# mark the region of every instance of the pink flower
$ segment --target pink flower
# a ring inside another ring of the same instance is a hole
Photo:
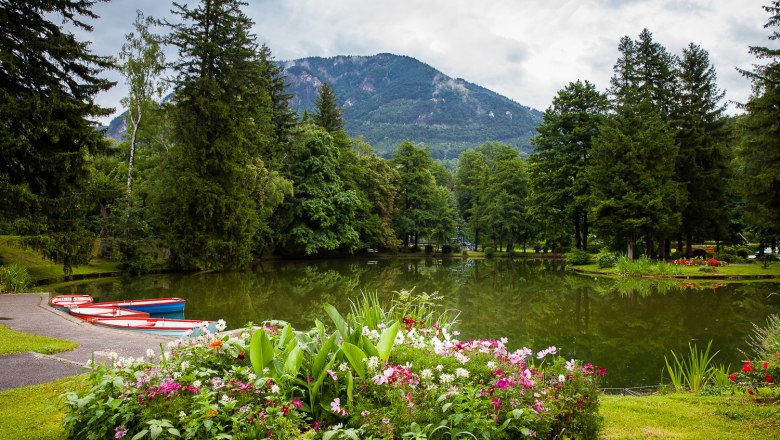
[[[115,433],[114,438],[116,439],[120,439],[124,437],[127,434],[128,430],[125,426],[126,425],[121,425],[116,427],[115,428]]]
[[[297,409],[299,409],[301,408],[303,403],[300,398],[296,397],[289,403]]]
[[[331,409],[335,414],[343,416],[347,416],[348,412],[340,407],[340,398],[336,397],[331,403]]]

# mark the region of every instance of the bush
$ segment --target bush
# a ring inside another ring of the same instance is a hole
[[[574,249],[565,254],[566,264],[569,265],[584,265],[590,263],[590,254],[584,250],[578,249]]]
[[[617,261],[616,257],[613,253],[606,249],[602,249],[596,256],[596,260],[599,268],[609,268],[614,267]]]
[[[442,254],[448,255],[453,253],[453,246],[452,246],[448,244],[447,245],[443,245],[441,249]]]
[[[428,255],[433,254],[434,249],[433,245],[429,244],[426,244],[424,248],[424,253]]]
[[[146,359],[120,359],[94,366],[82,390],[65,394],[66,430],[72,439],[143,438],[162,433],[165,438],[269,438],[457,438],[466,432],[486,438],[511,439],[529,436],[541,438],[597,438],[599,429],[598,386],[604,371],[590,364],[559,357],[554,346],[534,354],[528,347],[510,353],[504,339],[458,341],[452,337],[454,321],[434,303],[440,298],[425,294],[415,297],[405,290],[389,310],[376,305],[376,296],[364,296],[345,318],[329,304],[324,307],[337,331],[329,334],[321,323],[307,331],[297,331],[285,323],[272,322],[234,334],[207,334],[191,340],[169,342],[165,354],[147,353]]]
[[[462,258],[468,258],[469,256],[469,251],[465,249],[461,252]]]
[[[26,268],[18,263],[13,263],[7,266],[0,266],[0,292],[23,292],[32,284],[32,280]]]
[[[485,257],[490,258],[492,258],[493,257],[495,253],[495,249],[492,247],[485,247],[483,250]]]

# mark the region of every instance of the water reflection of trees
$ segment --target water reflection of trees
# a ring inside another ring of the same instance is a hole
[[[752,322],[763,322],[768,314],[780,311],[778,283],[731,284],[715,289],[699,286],[686,287],[669,280],[602,279],[565,272],[563,266],[553,261],[505,260],[464,261],[457,259],[398,259],[369,264],[364,260],[341,260],[263,263],[252,272],[156,275],[98,282],[78,287],[81,291],[98,295],[101,300],[158,296],[182,296],[188,300],[186,317],[201,319],[225,318],[232,328],[269,319],[284,319],[298,326],[310,326],[316,318],[323,319],[322,304],[331,303],[344,312],[361,291],[378,292],[380,299],[389,304],[393,291],[414,287],[417,292],[440,292],[445,307],[459,309],[463,337],[508,337],[513,348],[528,346],[537,350],[556,344],[565,356],[588,360],[607,367],[609,386],[657,384],[662,377],[663,357],[670,350],[685,351],[689,340],[704,345],[710,340],[721,353],[719,359],[736,365]]]

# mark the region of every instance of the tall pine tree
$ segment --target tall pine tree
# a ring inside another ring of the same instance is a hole
[[[85,20],[98,18],[91,10],[96,1],[51,0],[27,1],[0,0],[0,23],[4,24],[0,38],[0,143],[3,153],[0,162],[0,222],[13,233],[30,237],[28,241],[43,252],[46,257],[63,264],[66,274],[75,265],[85,263],[91,255],[94,236],[84,224],[86,202],[80,199],[86,180],[86,153],[96,153],[104,147],[103,135],[96,130],[95,117],[108,115],[111,111],[95,104],[94,97],[100,92],[108,89],[114,84],[98,75],[104,70],[113,66],[111,58],[94,55],[89,49],[89,43],[78,41],[74,35],[64,29],[65,25],[87,31],[92,30]]]
[[[725,234],[728,218],[723,211],[726,193],[724,189],[729,170],[728,155],[725,146],[725,138],[723,113],[724,109],[720,102],[725,94],[718,89],[716,74],[706,50],[692,43],[683,50],[683,55],[679,62],[679,92],[675,118],[676,133],[679,150],[676,163],[676,180],[681,183],[686,193],[687,201],[682,211],[681,230],[686,243],[686,255],[691,257],[694,233],[716,237]]]
[[[273,109],[260,50],[250,30],[252,22],[240,9],[245,3],[234,0],[203,0],[195,7],[174,3],[174,14],[181,18],[181,23],[165,23],[172,29],[167,41],[178,49],[179,58],[172,64],[175,71],[173,123],[175,143],[156,173],[158,185],[153,195],[158,226],[176,264],[185,268],[226,268],[240,266],[251,260],[256,237],[268,212],[268,205],[281,202],[279,193],[285,186],[280,184],[278,175],[267,170],[260,155],[266,145],[273,140]]]
[[[753,94],[743,108],[748,112],[740,121],[741,142],[738,151],[742,175],[741,189],[746,201],[745,219],[759,234],[763,242],[771,242],[775,244],[780,233],[780,122],[780,53],[780,47],[752,46],[749,52],[767,63],[754,65],[753,70],[740,70],[752,82]],[[763,8],[771,15],[764,28],[775,28],[768,38],[776,44],[780,39],[780,0],[775,0]]]

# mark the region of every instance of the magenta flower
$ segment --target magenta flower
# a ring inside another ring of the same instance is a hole
[[[121,425],[116,427],[115,428],[115,433],[114,438],[116,439],[120,439],[124,437],[127,434],[128,430],[125,426],[126,425]]]

